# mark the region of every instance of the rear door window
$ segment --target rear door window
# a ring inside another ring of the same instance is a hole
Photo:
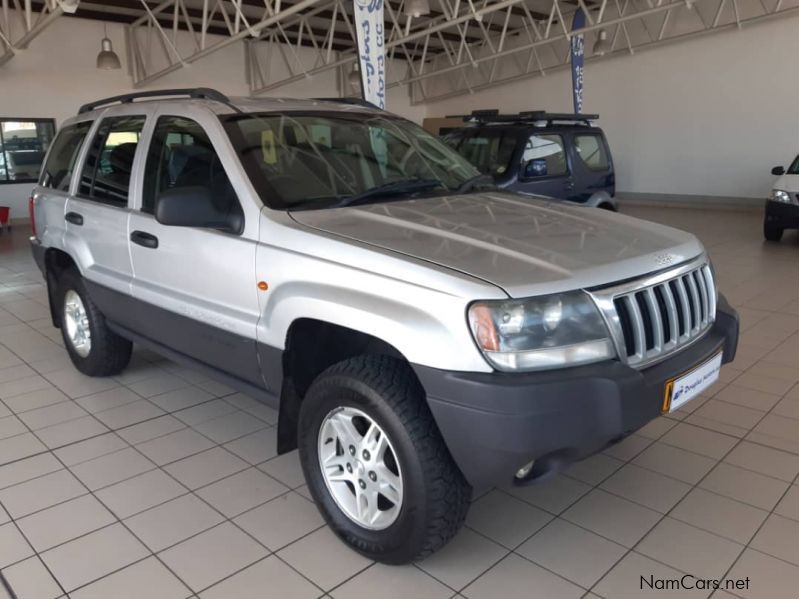
[[[56,136],[46,162],[42,170],[40,181],[41,186],[61,191],[68,191],[72,175],[78,155],[85,139],[92,125],[92,121],[85,121],[64,127]]]
[[[593,134],[583,134],[574,136],[576,150],[582,161],[589,170],[600,172],[609,170],[609,161],[605,150],[605,146],[599,135]]]
[[[127,206],[130,183],[136,151],[145,120],[145,116],[122,116],[107,118],[102,121],[89,149],[81,174],[78,195],[85,198],[113,205]]]

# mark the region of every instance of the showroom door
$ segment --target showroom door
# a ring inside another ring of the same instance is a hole
[[[163,192],[183,190],[189,195],[204,189],[218,207],[233,211],[242,211],[237,196],[209,136],[199,123],[183,117],[162,116],[157,119],[147,156],[140,209],[132,213],[128,230],[134,274],[133,290],[139,322],[136,331],[176,352],[251,384],[264,387],[256,352],[256,326],[259,314],[255,269],[256,240],[245,235],[211,228],[168,226],[158,223],[154,215]]]

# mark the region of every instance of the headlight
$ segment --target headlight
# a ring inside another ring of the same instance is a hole
[[[791,203],[791,198],[788,192],[780,190],[772,190],[771,199],[773,201],[787,203]]]
[[[520,300],[479,301],[471,305],[468,314],[473,336],[489,362],[498,370],[507,371],[537,370],[588,363],[614,358],[615,351],[602,318],[593,302],[587,294],[580,291]]]

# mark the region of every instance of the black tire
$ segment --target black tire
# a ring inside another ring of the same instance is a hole
[[[781,240],[784,232],[783,228],[764,222],[764,236],[767,241],[777,242]]]
[[[450,541],[463,525],[469,505],[471,489],[453,460],[439,432],[426,402],[425,393],[410,367],[403,361],[386,356],[361,356],[340,362],[326,370],[313,382],[301,404],[298,436],[301,463],[311,492],[328,525],[342,540],[364,556],[387,564],[403,564],[426,557]],[[368,530],[350,519],[338,506],[328,490],[319,464],[318,435],[325,417],[337,407],[352,407],[364,412],[383,429],[390,440],[402,473],[404,492],[401,508],[395,521],[384,530]]]
[[[110,330],[106,323],[105,317],[92,300],[79,273],[72,269],[62,272],[58,280],[55,311],[58,316],[64,344],[75,367],[83,374],[94,377],[110,376],[121,372],[129,363],[132,351],[132,343]],[[91,345],[88,355],[82,357],[74,348],[64,325],[64,315],[65,297],[71,289],[80,297],[87,314],[91,336]]]

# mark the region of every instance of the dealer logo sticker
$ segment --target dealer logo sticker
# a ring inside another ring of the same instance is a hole
[[[698,396],[718,379],[722,361],[722,353],[720,352],[713,357],[680,377],[671,380],[666,383],[664,391],[664,398],[662,408],[662,412],[671,412]]]

